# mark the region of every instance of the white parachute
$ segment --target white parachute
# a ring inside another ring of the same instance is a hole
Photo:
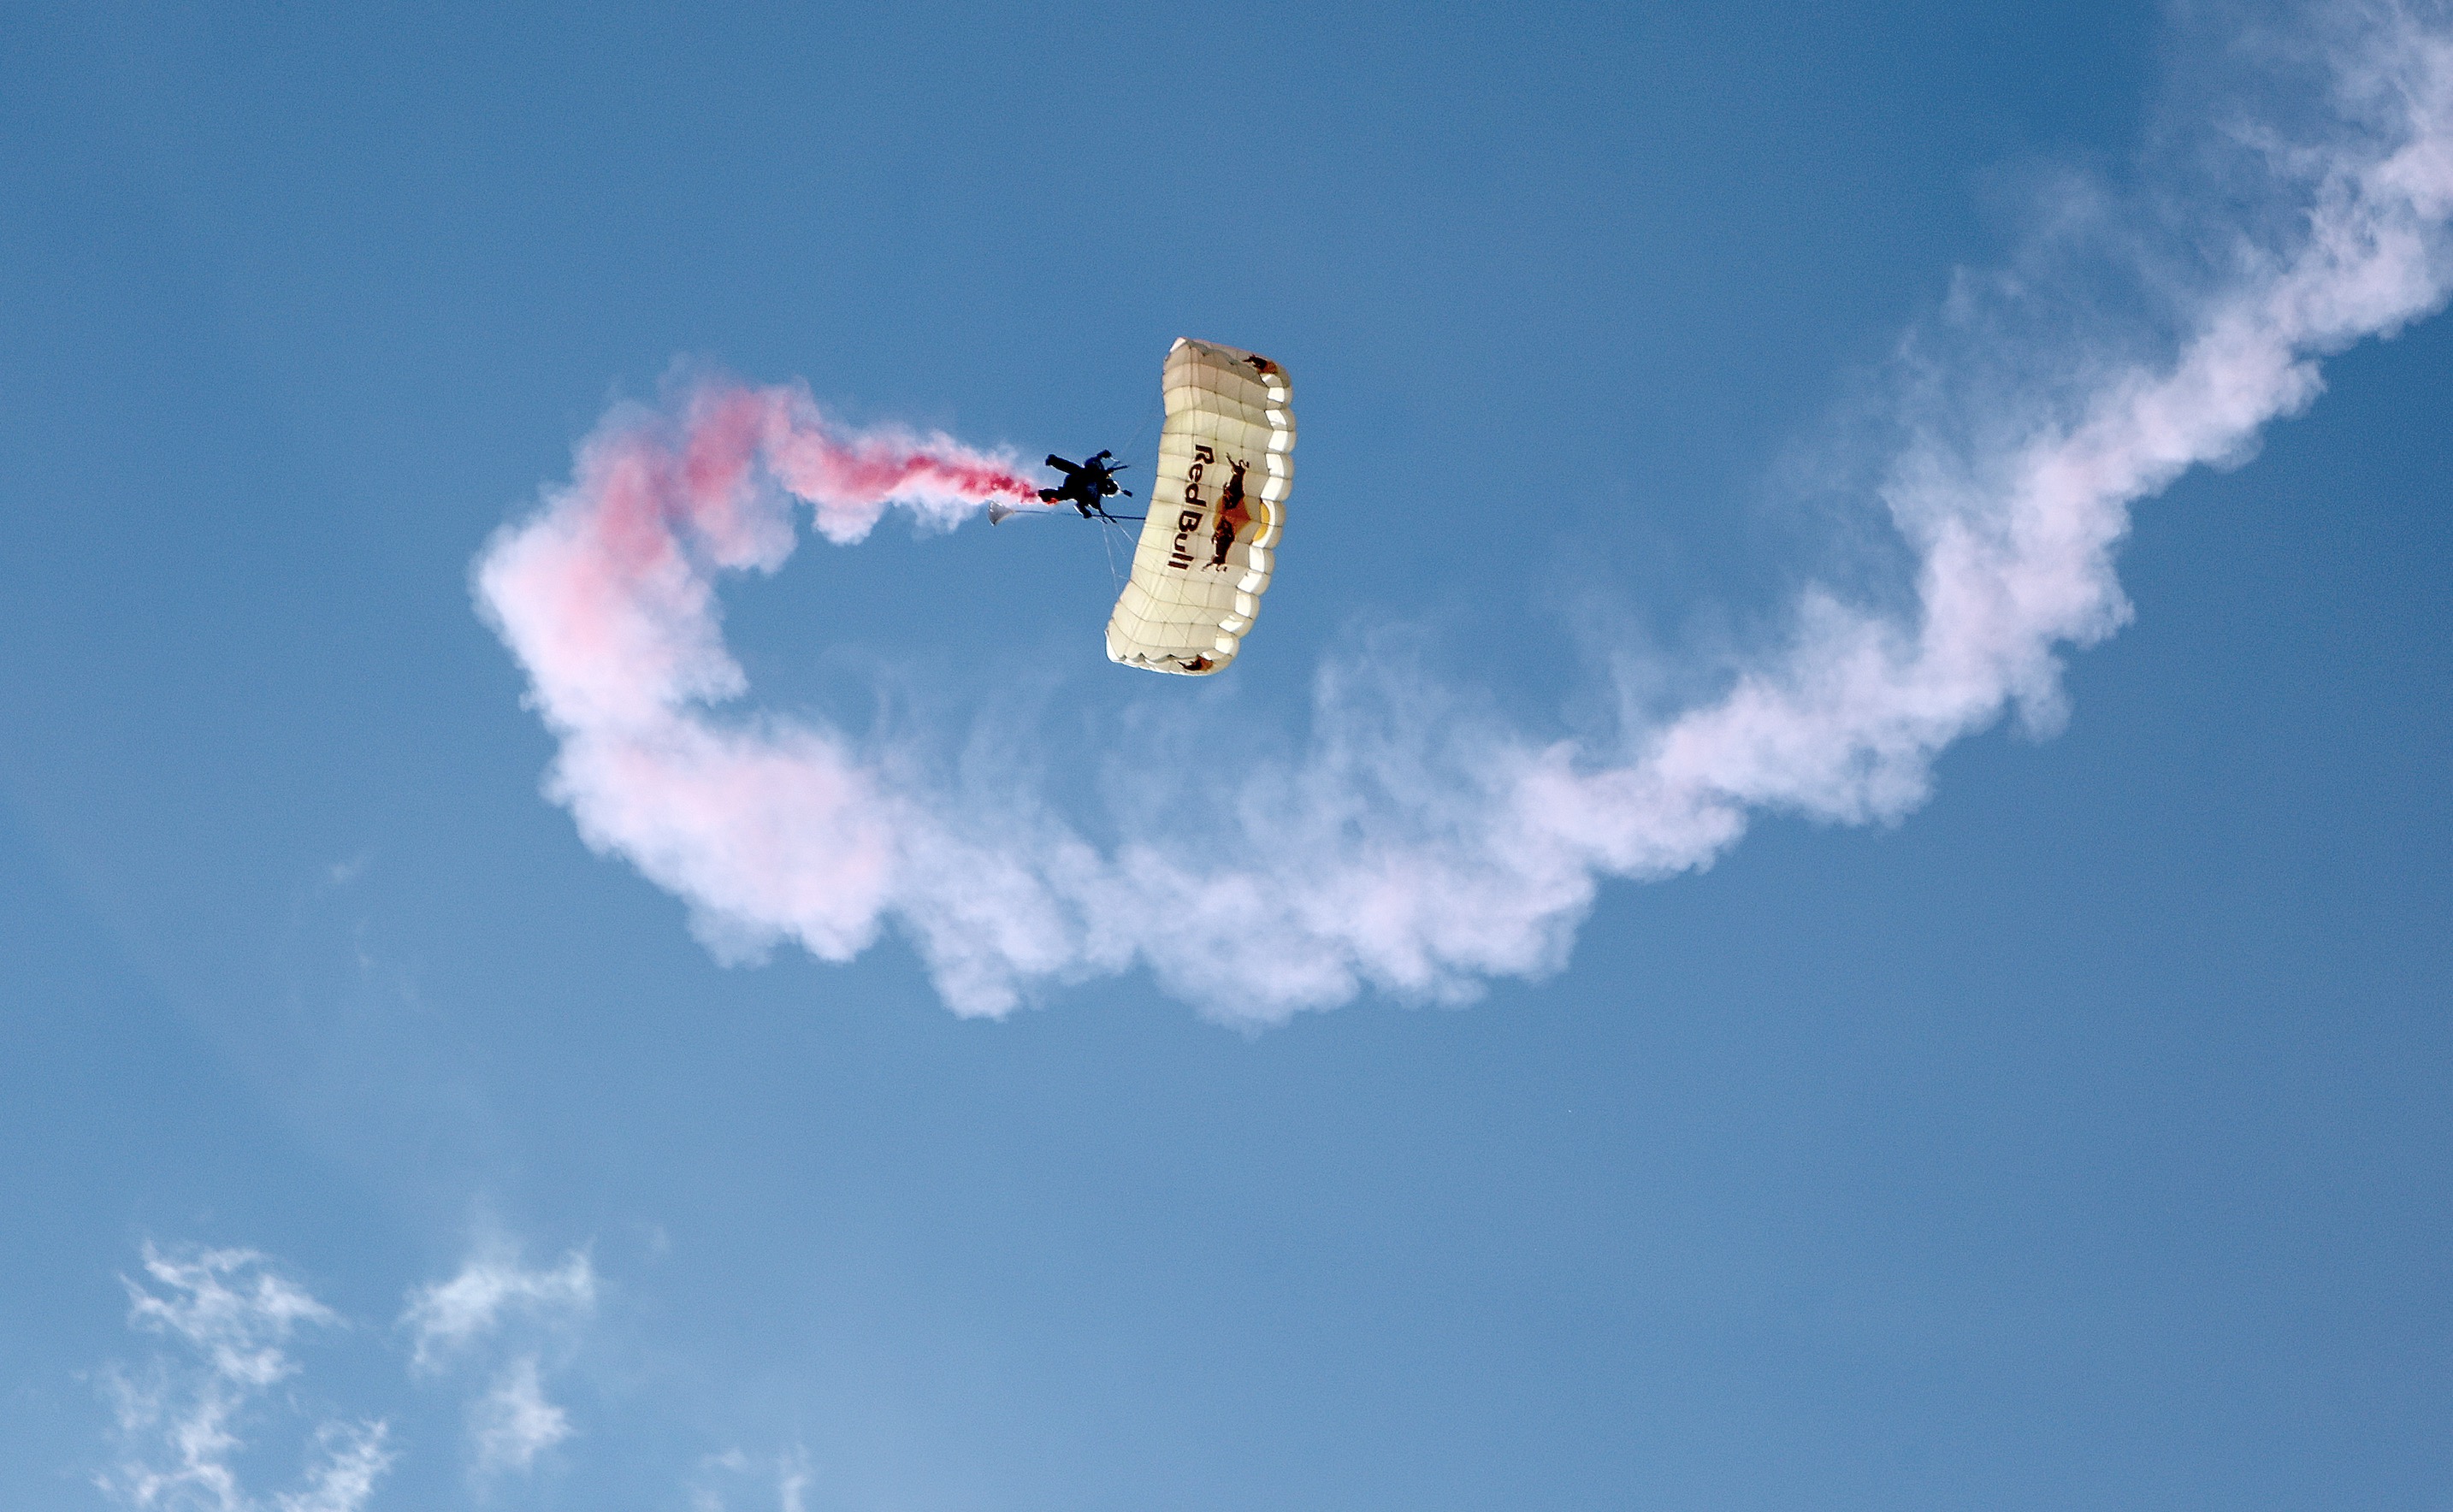
[[[1108,659],[1127,666],[1183,675],[1207,675],[1232,662],[1269,583],[1292,479],[1291,452],[1296,435],[1288,379],[1277,363],[1235,348],[1179,337],[1167,355],[1163,377],[1165,414],[1158,466],[1128,581],[1117,601],[1106,632]]]

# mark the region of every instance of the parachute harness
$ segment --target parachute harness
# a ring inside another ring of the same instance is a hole
[[[1138,523],[1144,516],[1112,517],[1103,514],[1098,517],[1112,584],[1120,594],[1127,579],[1125,570],[1118,566],[1115,547],[1119,535],[1131,534],[1134,538],[1127,547],[1127,565],[1138,544],[1138,532],[1128,531],[1127,522]],[[1143,456],[1143,449],[1165,416],[1164,402],[1148,406],[1142,423],[1124,449],[1125,456],[1138,459]],[[1156,468],[1153,465],[1146,475],[1155,480]]]
[[[1120,523],[1101,517],[1101,535],[1113,585],[1120,593],[1124,580],[1116,563],[1114,547],[1117,536],[1125,527]]]

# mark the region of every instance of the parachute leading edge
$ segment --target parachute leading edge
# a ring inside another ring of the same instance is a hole
[[[1205,676],[1232,663],[1269,583],[1292,479],[1291,452],[1295,437],[1290,384],[1281,367],[1264,356],[1180,337],[1168,352],[1163,378],[1166,410],[1156,479],[1127,581],[1106,629],[1111,661],[1158,672]]]

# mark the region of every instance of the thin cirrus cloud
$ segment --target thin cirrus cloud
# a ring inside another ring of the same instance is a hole
[[[728,1512],[731,1508],[748,1506],[776,1508],[776,1512],[806,1512],[807,1495],[814,1478],[805,1450],[797,1447],[772,1459],[754,1457],[735,1448],[705,1459],[690,1489],[689,1512]]]
[[[947,527],[1016,485],[1008,461],[949,441],[833,430],[799,392],[703,384],[668,410],[616,409],[579,446],[573,479],[491,540],[474,567],[477,603],[528,675],[534,706],[560,744],[546,785],[594,849],[620,856],[688,904],[700,938],[728,957],[792,941],[827,961],[848,960],[893,926],[916,944],[943,998],[960,1013],[1001,1014],[1047,985],[1146,966],[1168,991],[1229,1021],[1270,1022],[1370,991],[1453,1002],[1490,979],[1555,970],[1605,879],[1657,879],[1711,865],[1763,811],[1855,824],[1900,817],[1927,797],[1938,752],[2011,714],[2043,730],[2060,718],[2062,649],[2100,643],[2130,615],[2112,564],[2134,506],[2196,466],[2238,461],[2268,422],[2301,411],[2320,391],[2319,358],[2426,315],[2443,303],[2453,178],[2453,53],[2438,11],[2347,4],[2311,13],[2295,46],[2323,66],[2206,131],[2229,176],[2150,185],[2102,245],[2136,249],[2162,235],[2198,259],[2134,279],[2160,301],[2149,316],[2085,315],[2048,267],[1964,281],[1952,303],[1907,342],[1871,494],[1913,560],[1910,602],[1886,607],[1831,587],[1803,592],[1772,647],[1725,670],[1715,691],[1667,715],[1630,713],[1605,737],[1546,739],[1462,712],[1469,702],[1398,675],[1325,667],[1309,747],[1255,772],[1223,822],[1199,834],[1121,820],[1121,839],[1097,846],[1028,794],[987,794],[927,779],[930,752],[863,747],[832,727],[728,712],[748,686],[721,633],[717,583],[727,572],[774,570],[792,550],[795,499],[837,545],[861,540],[888,503]]]
[[[144,1280],[127,1279],[130,1328],[162,1341],[160,1350],[139,1367],[112,1366],[101,1376],[112,1407],[117,1448],[113,1463],[93,1478],[99,1490],[129,1506],[209,1509],[213,1512],[358,1512],[393,1462],[387,1420],[326,1416],[303,1432],[303,1464],[294,1488],[261,1499],[243,1485],[237,1466],[249,1445],[242,1431],[263,1414],[273,1392],[300,1372],[292,1343],[303,1332],[337,1332],[346,1326],[340,1317],[275,1270],[264,1256],[245,1249],[159,1248],[149,1243],[143,1249]]]
[[[148,1359],[110,1365],[97,1375],[112,1416],[114,1453],[92,1482],[109,1498],[130,1508],[210,1512],[360,1512],[403,1456],[396,1412],[355,1414],[326,1408],[302,1384],[301,1343],[368,1337],[258,1252],[146,1243],[140,1279],[127,1279],[130,1328],[157,1343]],[[480,1481],[533,1470],[541,1455],[578,1436],[570,1412],[546,1394],[550,1373],[568,1366],[598,1304],[599,1280],[587,1253],[573,1250],[548,1268],[527,1267],[513,1245],[482,1243],[452,1278],[410,1290],[398,1326],[411,1337],[408,1375],[429,1386],[465,1384],[466,1467]],[[246,1471],[288,1463],[287,1489],[250,1488]]]
[[[546,1399],[542,1388],[540,1361],[534,1354],[516,1356],[496,1374],[490,1386],[471,1412],[471,1431],[478,1472],[529,1471],[539,1455],[573,1436],[568,1413]]]
[[[547,1398],[543,1381],[552,1360],[567,1362],[598,1303],[598,1278],[587,1252],[571,1250],[554,1267],[531,1268],[524,1264],[516,1248],[497,1240],[481,1243],[452,1278],[412,1291],[400,1323],[412,1336],[411,1372],[428,1379],[472,1373],[488,1383],[468,1404],[466,1416],[472,1468],[480,1478],[505,1472],[527,1473],[541,1455],[573,1437],[576,1431],[568,1411]]]
[[[481,1244],[451,1279],[412,1290],[400,1323],[412,1336],[412,1369],[433,1371],[494,1335],[512,1320],[579,1321],[593,1313],[597,1299],[597,1280],[591,1260],[584,1251],[570,1251],[554,1268],[531,1269],[523,1264],[517,1250],[496,1241]]]

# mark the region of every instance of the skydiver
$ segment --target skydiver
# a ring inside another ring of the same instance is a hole
[[[1071,502],[1084,518],[1113,519],[1104,507],[1103,499],[1121,493],[1131,498],[1130,490],[1122,489],[1113,475],[1119,468],[1108,462],[1113,453],[1103,449],[1085,463],[1077,465],[1051,453],[1046,458],[1046,465],[1065,475],[1065,482],[1057,487],[1041,489],[1039,496],[1044,503]]]

